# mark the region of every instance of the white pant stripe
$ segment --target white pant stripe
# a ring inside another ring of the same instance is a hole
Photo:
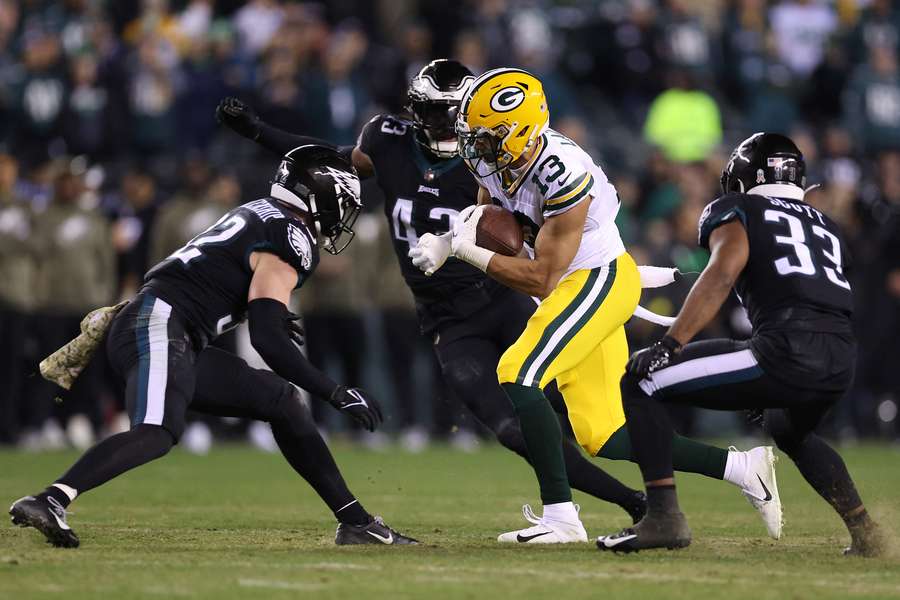
[[[561,341],[589,309],[602,290],[609,275],[609,265],[601,267],[600,273],[590,291],[574,312],[562,323],[552,335],[543,349],[532,363],[523,380],[522,385],[529,386],[533,385],[536,374],[540,371],[543,364],[554,351]]]
[[[154,303],[148,322],[148,336],[150,357],[147,396],[147,407],[143,423],[157,425],[162,425],[164,414],[168,372],[168,322],[171,312],[171,306],[162,300],[157,298]]]
[[[758,364],[750,349],[746,349],[737,352],[708,356],[686,361],[654,372],[650,377],[641,381],[639,385],[646,394],[651,395],[657,391],[684,382],[710,376],[739,371],[757,366]]]

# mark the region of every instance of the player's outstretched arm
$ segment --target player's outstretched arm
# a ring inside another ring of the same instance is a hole
[[[535,258],[503,256],[479,247],[474,243],[477,218],[466,222],[464,217],[469,215],[462,214],[453,234],[453,255],[484,270],[492,277],[507,286],[529,295],[543,299],[554,289],[574,258],[580,245],[591,198],[589,197],[567,211],[548,218],[540,229],[535,242]],[[469,214],[478,215],[478,208]]]
[[[337,146],[330,142],[313,137],[289,133],[264,122],[249,105],[234,97],[226,97],[219,104],[216,110],[216,120],[242,136],[256,142],[265,148],[279,155],[285,155],[291,150],[303,145],[313,144],[327,146],[335,148],[349,159],[356,169],[361,179],[374,175],[374,166],[369,156],[360,150],[358,146]]]
[[[733,221],[714,229],[709,237],[710,261],[692,288],[680,312],[665,336],[654,344],[633,354],[626,365],[626,372],[644,379],[657,370],[666,366],[674,355],[711,321],[718,312],[747,262],[749,255],[749,242],[745,230],[740,222]]]
[[[297,272],[293,267],[273,254],[255,251],[251,256],[250,263],[254,273],[248,293],[248,320],[251,343],[266,363],[275,373],[316,396],[327,399],[335,408],[348,414],[369,431],[373,431],[383,420],[379,403],[370,395],[362,390],[339,385],[310,363],[293,343],[291,327],[294,316],[287,308],[291,293],[297,282]]]
[[[747,263],[749,256],[749,243],[745,229],[740,222],[734,221],[718,227],[710,235],[709,244],[711,255],[708,264],[692,288],[682,308],[667,335],[682,345],[687,343],[714,318],[727,298],[735,282]]]

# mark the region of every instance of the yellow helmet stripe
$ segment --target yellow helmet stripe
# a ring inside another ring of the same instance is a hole
[[[460,110],[461,114],[467,114],[469,105],[477,90],[488,81],[499,75],[507,73],[520,73],[534,77],[531,73],[521,69],[511,68],[499,68],[487,71],[477,78],[472,84],[469,90],[463,99]]]
[[[593,184],[593,176],[589,173],[585,173],[580,179],[567,186],[545,201],[545,207],[555,207],[575,198],[580,196],[589,191]]]

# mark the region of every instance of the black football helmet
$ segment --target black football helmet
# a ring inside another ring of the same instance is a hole
[[[754,188],[771,185],[792,186],[799,191],[781,187],[781,193],[787,196],[802,199],[806,183],[805,170],[805,161],[801,152],[790,138],[779,134],[758,132],[747,138],[736,147],[721,175],[721,186],[724,193],[735,192],[745,193]],[[768,188],[769,195],[779,196],[779,191],[775,188]]]
[[[451,158],[457,155],[458,150],[455,131],[456,113],[463,97],[475,79],[474,74],[457,60],[438,59],[430,62],[411,80],[407,93],[407,108],[411,115],[417,142],[426,148],[433,155],[440,158]]]
[[[318,236],[323,237],[322,248],[332,254],[338,254],[346,248],[355,236],[353,226],[362,208],[360,197],[360,182],[353,166],[333,148],[317,145],[303,145],[292,150],[283,157],[271,186],[270,197],[307,212],[314,221]]]

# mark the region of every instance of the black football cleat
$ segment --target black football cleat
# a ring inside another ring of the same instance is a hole
[[[851,545],[843,550],[843,556],[855,556],[868,558],[882,556],[886,551],[887,543],[881,530],[874,522],[870,522],[868,525],[855,529],[851,535]]]
[[[599,550],[628,553],[647,549],[660,548],[674,549],[687,547],[691,541],[691,533],[683,513],[678,512],[645,516],[639,523],[616,534],[598,537],[596,543]]]
[[[57,547],[74,548],[78,547],[80,542],[77,536],[66,522],[66,510],[53,498],[39,499],[32,496],[27,496],[15,502],[10,508],[9,512],[13,524],[22,527],[33,527],[41,532],[46,538],[47,542]]]
[[[410,545],[419,544],[417,540],[403,535],[386,525],[381,517],[376,516],[373,521],[366,525],[355,525],[340,523],[337,528],[335,540],[336,545],[382,544],[387,545]]]

